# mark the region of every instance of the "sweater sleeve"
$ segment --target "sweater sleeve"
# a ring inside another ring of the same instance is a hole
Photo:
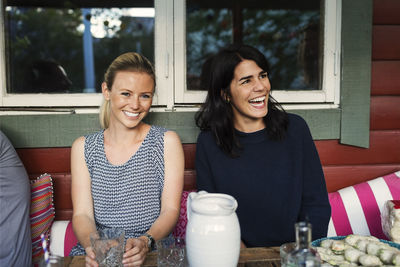
[[[318,153],[307,124],[304,121],[303,142],[303,155],[302,159],[303,163],[303,184],[302,203],[299,216],[299,220],[308,220],[312,225],[312,236],[313,240],[321,238],[326,236],[331,213],[331,210],[327,192],[326,185],[322,168]]]
[[[197,187],[198,191],[203,190],[210,192],[216,192],[215,184],[213,180],[213,176],[210,169],[209,159],[206,152],[210,151],[210,146],[212,145],[208,139],[207,141],[207,137],[204,133],[200,133],[200,134],[197,140],[195,165],[196,171],[196,179]]]

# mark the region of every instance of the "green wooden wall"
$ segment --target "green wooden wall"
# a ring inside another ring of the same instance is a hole
[[[0,116],[0,129],[7,135],[14,146],[18,148],[31,147],[66,147],[71,146],[74,139],[80,136],[99,130],[98,114],[64,114],[62,115],[44,115]],[[194,122],[194,112],[153,112],[146,118],[146,122],[162,126],[175,131],[179,134],[183,143],[195,143],[199,131]],[[340,135],[339,131],[340,127],[340,114],[339,110],[325,110],[311,111],[304,110],[294,112],[307,119],[309,125],[315,139],[338,139]]]

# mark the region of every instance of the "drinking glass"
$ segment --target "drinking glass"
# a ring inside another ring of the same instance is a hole
[[[100,267],[118,267],[123,266],[122,262],[124,250],[124,240],[125,232],[123,229],[113,228],[105,228],[95,232],[90,235],[91,244],[93,248],[96,258],[96,260]]]
[[[185,240],[182,238],[168,237],[163,239],[156,242],[157,256],[157,267],[181,267],[188,266],[186,260]]]
[[[39,267],[63,267],[64,265],[63,258],[59,256],[54,255],[50,255],[49,258],[47,265],[44,258],[43,257],[39,263]]]
[[[295,249],[296,245],[296,243],[295,242],[291,242],[289,243],[285,243],[280,246],[280,250],[281,264],[282,267],[285,267],[287,262],[287,257],[289,253]]]

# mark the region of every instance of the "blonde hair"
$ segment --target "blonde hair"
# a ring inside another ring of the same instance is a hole
[[[141,72],[146,73],[152,77],[154,84],[154,89],[156,82],[155,77],[155,73],[154,68],[152,64],[147,58],[140,54],[133,52],[129,52],[121,55],[116,58],[110,65],[105,73],[104,77],[104,81],[107,86],[107,90],[111,90],[117,72],[122,71],[128,71]],[[100,109],[99,117],[101,126],[104,130],[109,127],[110,113],[110,101],[104,99]]]

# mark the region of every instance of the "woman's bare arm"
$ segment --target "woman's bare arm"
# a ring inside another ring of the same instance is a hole
[[[161,199],[161,210],[159,218],[154,223],[151,227],[148,232],[156,240],[161,239],[169,234],[175,226],[179,216],[181,196],[184,182],[184,154],[181,142],[178,135],[175,132],[169,131],[165,133],[164,142],[164,156],[165,168],[164,187]]]
[[[94,219],[93,202],[91,192],[91,185],[89,172],[84,157],[84,137],[77,138],[72,146],[71,153],[71,171],[72,179],[71,192],[73,207],[73,219],[72,217],[74,231],[76,236],[80,243],[85,249],[91,246],[90,241],[90,234],[96,230]]]

